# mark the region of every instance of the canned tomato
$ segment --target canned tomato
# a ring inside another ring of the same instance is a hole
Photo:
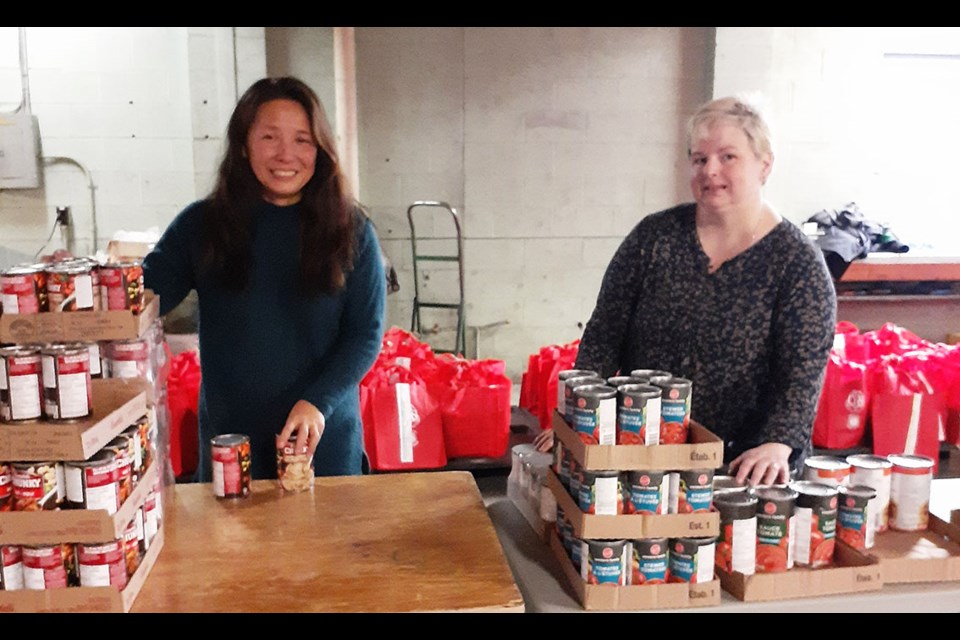
[[[872,548],[874,543],[874,530],[867,511],[869,502],[876,497],[876,491],[871,487],[863,485],[855,485],[851,486],[841,485],[839,489],[837,524],[837,538],[854,548],[860,550]]]
[[[574,393],[574,389],[579,386],[594,385],[605,385],[604,379],[598,375],[590,374],[578,375],[566,378],[562,381],[564,396],[564,410],[563,417],[566,423],[571,427],[575,427],[575,419],[576,397]]]
[[[837,526],[838,504],[838,487],[831,484],[808,481],[794,481],[789,486],[797,492],[795,515],[795,532],[794,555],[795,564],[799,566],[818,568],[831,565],[833,561]]]
[[[25,588],[34,590],[57,589],[78,586],[79,582],[76,563],[75,549],[73,543],[56,543],[52,544],[24,545],[21,547]]]
[[[745,491],[728,491],[714,496],[714,504],[720,518],[720,532],[717,538],[715,553],[715,565],[728,573],[736,571],[746,575],[754,575],[756,568],[757,536],[757,497]]]
[[[824,455],[807,457],[804,462],[803,480],[805,480],[830,484],[837,486],[848,484],[849,477],[851,473],[851,465],[847,460],[835,456]]]
[[[662,471],[631,470],[625,473],[627,481],[625,488],[624,513],[631,514],[653,515],[666,513],[669,489],[667,475]]]
[[[889,528],[901,531],[917,531],[927,529],[929,521],[929,499],[933,474],[934,460],[926,456],[898,454],[888,456],[892,464],[891,486],[889,516]]]
[[[151,362],[150,342],[146,339],[110,340],[105,345],[107,372],[110,378],[140,378],[151,380],[153,376]]]
[[[314,481],[314,469],[313,458],[305,453],[301,453],[296,450],[296,436],[292,436],[283,446],[277,448],[277,462],[278,484],[284,491],[304,491],[312,488]]]
[[[88,417],[92,412],[92,386],[89,361],[90,353],[85,346],[73,344],[53,344],[41,349],[43,371],[42,376],[44,391],[44,414],[47,419],[55,421],[67,421]]]
[[[692,382],[687,379],[678,377],[652,376],[650,380],[650,384],[661,388],[661,409],[660,444],[682,444],[687,442],[688,436],[692,395]]]
[[[251,460],[250,441],[248,436],[240,434],[222,434],[211,439],[211,447],[213,487],[216,496],[222,498],[232,498],[245,497],[250,494],[250,468]]]
[[[629,576],[629,584],[633,585],[652,584],[662,584],[666,582],[668,576],[669,540],[665,537],[635,539],[631,541],[631,564]]]
[[[583,369],[569,369],[558,372],[557,397],[557,410],[561,416],[565,416],[565,420],[570,421],[566,418],[566,414],[568,399],[568,394],[566,386],[566,380],[577,377],[592,377],[602,381],[602,379],[596,371]]]
[[[626,585],[628,573],[627,569],[629,560],[629,543],[625,540],[582,540],[581,545],[581,576],[586,583],[596,585]]]
[[[668,582],[702,583],[711,581],[714,576],[716,536],[709,537],[683,537],[670,539],[668,566],[669,564]]]
[[[683,470],[669,473],[669,513],[679,513],[683,514],[707,512],[711,510],[713,495],[713,482],[714,470],[709,468],[701,469]]]
[[[751,493],[757,497],[757,539],[756,572],[761,573],[782,572],[792,568],[794,551],[792,538],[795,525],[794,514],[797,492],[789,487],[768,486],[751,489]]]
[[[646,384],[626,384],[618,387],[616,429],[616,443],[623,445],[633,444],[646,445],[654,445],[659,444],[660,436],[661,388]]]
[[[580,475],[579,498],[579,507],[584,513],[599,515],[618,515],[623,513],[623,501],[622,486],[619,472],[614,470],[604,471],[592,471],[584,469]]]
[[[12,469],[9,463],[0,462],[0,512],[5,512],[12,511],[14,506],[12,475]]]
[[[22,548],[18,545],[0,545],[0,590],[9,591],[19,590],[24,588],[24,581],[22,557]]]
[[[41,419],[43,412],[42,359],[39,348],[22,346],[0,347],[0,419],[6,422],[31,421]]]
[[[95,309],[95,295],[99,293],[94,286],[94,267],[90,262],[77,260],[55,263],[46,268],[47,282],[47,290],[49,310],[55,312],[91,311]]]
[[[118,510],[122,503],[118,481],[119,471],[114,453],[107,449],[102,449],[86,460],[64,462],[65,498],[64,507],[75,509],[102,509],[112,515]]]
[[[100,266],[99,273],[101,302],[103,310],[129,310],[137,315],[143,308],[145,296],[142,263],[138,260],[131,261],[110,262]]]
[[[79,583],[81,587],[90,587],[111,586],[121,591],[127,584],[128,574],[123,539],[116,539],[111,541],[96,543],[76,543],[76,549]]]
[[[574,387],[573,392],[574,398],[573,427],[583,443],[590,445],[615,445],[616,438],[617,390],[606,385],[598,384],[589,384]]]
[[[11,267],[0,274],[0,292],[2,292],[2,310],[4,314],[33,314],[47,311],[46,274],[46,264],[22,264]]]
[[[851,473],[848,483],[855,485],[864,485],[872,487],[876,490],[877,495],[869,504],[869,515],[877,532],[885,532],[889,527],[889,515],[890,495],[893,463],[886,457],[869,454],[848,455],[846,459],[851,466]]]
[[[65,484],[63,466],[58,460],[53,462],[16,462],[11,464],[12,470],[13,498],[14,502],[13,511],[47,511],[59,509],[65,497]]]

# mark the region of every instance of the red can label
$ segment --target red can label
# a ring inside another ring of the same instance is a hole
[[[102,304],[106,310],[129,310],[136,314],[141,311],[144,303],[144,286],[142,265],[138,262],[128,262],[130,263],[108,264],[100,267],[100,290]]]
[[[232,498],[249,496],[250,490],[250,443],[248,437],[240,434],[227,434],[214,437],[211,444],[213,486],[215,495],[224,498]]]
[[[39,351],[25,348],[0,349],[0,419],[7,421],[35,420],[42,417],[43,396],[42,391],[42,361]]]
[[[13,500],[14,504],[12,511],[28,511],[57,510],[64,498],[64,487],[63,466],[58,462],[39,462],[35,463],[13,463],[12,470]]]
[[[44,394],[44,409],[46,417],[51,420],[72,420],[89,416],[92,410],[92,387],[90,371],[90,353],[88,348],[84,346],[77,347],[58,345],[41,351],[42,357]]]
[[[27,546],[22,547],[24,584],[27,589],[39,590],[64,588],[77,585],[75,550],[72,544],[64,543],[60,544]]]
[[[4,590],[9,591],[24,589],[24,581],[21,546],[16,545],[4,545],[0,547],[0,564],[0,590]]]
[[[77,543],[77,559],[80,587],[112,586],[121,591],[127,584],[128,575],[123,540],[114,540],[109,542],[99,543]]]
[[[145,339],[114,341],[107,343],[106,351],[110,377],[119,378],[150,378],[150,343]]]
[[[96,309],[95,300],[94,275],[92,266],[54,266],[47,271],[47,284],[48,302],[50,311],[57,312],[88,311]]]
[[[28,273],[20,273],[18,274],[4,274],[0,279],[0,287],[2,287],[3,313],[8,314],[33,314],[41,311],[41,292],[45,286],[45,277],[38,277],[34,274]]]

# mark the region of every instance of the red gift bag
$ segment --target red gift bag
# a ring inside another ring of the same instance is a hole
[[[198,412],[199,393],[201,378],[199,355],[196,351],[188,350],[171,357],[167,379],[167,400],[170,419],[169,435],[171,464],[176,478],[192,474],[197,470],[199,459]]]
[[[905,453],[927,456],[934,461],[934,474],[938,467],[941,436],[944,427],[945,405],[943,392],[937,390],[931,379],[937,377],[936,371],[931,368],[926,357],[910,357],[890,356],[883,359],[876,365],[871,385],[874,390],[871,401],[871,425],[874,454],[881,455]]]
[[[364,430],[364,440],[371,467],[376,470],[399,470],[440,468],[447,464],[440,407],[421,377],[408,369],[395,365],[370,372],[361,386],[361,414]]]
[[[467,457],[484,457],[497,458],[505,454],[509,440],[511,412],[511,381],[505,374],[505,363],[501,360],[481,360],[477,361],[466,361],[449,380],[443,403],[442,418],[445,447],[448,458]]]
[[[557,407],[558,397],[558,376],[560,371],[573,368],[578,354],[579,340],[566,345],[552,345],[541,348],[539,354],[539,368],[537,376],[537,415],[540,428],[544,430],[552,428],[553,415]]]
[[[824,382],[814,423],[813,436],[813,446],[829,449],[844,449],[858,446],[865,438],[869,407],[868,379],[865,365],[847,360],[835,349],[831,354],[827,365]]]

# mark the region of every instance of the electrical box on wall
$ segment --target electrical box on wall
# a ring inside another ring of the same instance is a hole
[[[32,114],[23,112],[0,113],[0,189],[31,189],[40,187],[39,137],[36,119]]]

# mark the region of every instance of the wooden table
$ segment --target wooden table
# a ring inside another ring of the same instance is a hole
[[[165,514],[165,541],[156,563],[132,606],[131,612],[411,612],[416,611],[523,612],[523,601],[473,476],[464,470],[325,478],[317,478],[312,492],[283,493],[273,480],[252,481],[252,494],[244,499],[217,500],[209,483],[173,485]]]

